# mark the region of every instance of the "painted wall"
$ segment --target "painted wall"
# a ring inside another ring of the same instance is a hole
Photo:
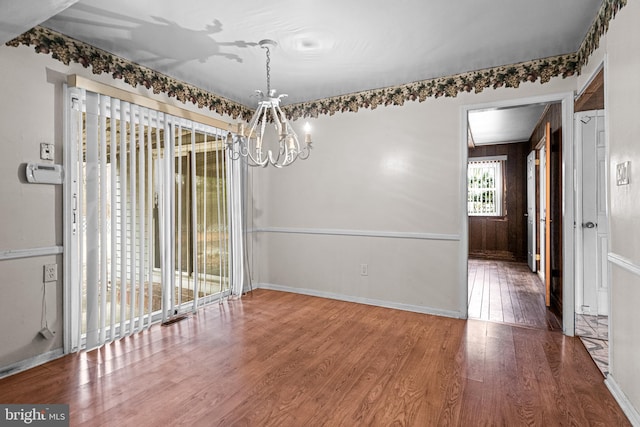
[[[640,3],[628,2],[611,23],[604,45],[607,64],[605,70],[605,106],[609,145],[609,174],[610,178],[609,193],[611,251],[610,255],[612,275],[611,292],[611,376],[609,381],[618,386],[635,409],[636,422],[640,423],[640,365],[637,358],[640,353],[640,332],[637,307],[640,300],[640,123],[640,87],[636,84],[640,71],[640,26]],[[616,186],[616,164],[631,161],[631,180],[628,186]]]
[[[467,249],[461,239],[463,227],[462,181],[466,167],[461,160],[466,147],[461,141],[461,106],[575,90],[576,78],[564,79],[558,78],[547,84],[527,83],[516,89],[487,90],[480,94],[462,94],[455,98],[429,99],[423,103],[408,102],[402,107],[394,106],[326,116],[311,121],[315,148],[310,159],[285,170],[255,170],[253,179],[258,191],[254,195],[256,209],[253,224],[257,231],[254,241],[254,280],[268,287],[365,302],[371,302],[418,311],[464,317],[466,296],[461,294],[462,284],[466,279],[466,267],[461,261]],[[361,264],[367,264],[368,276],[361,275]]]
[[[63,84],[68,74],[78,74],[151,97],[145,88],[134,89],[106,75],[97,76],[76,64],[68,67],[46,55],[34,53],[33,48],[0,46],[0,92],[3,101],[0,105],[0,214],[0,252],[59,246],[63,243],[63,223],[62,186],[27,184],[24,178],[24,163],[39,162],[40,142],[55,143],[55,163],[63,164],[62,125]],[[0,302],[0,373],[23,361],[43,355],[54,355],[62,349],[62,292],[63,286],[62,255],[49,255],[39,257],[0,261],[0,284],[2,291]],[[37,336],[43,322],[43,293],[46,289],[47,321],[50,329],[55,332],[55,339],[45,340]],[[43,285],[43,264],[58,263],[58,282]],[[194,111],[199,111],[196,107],[183,104],[163,96],[155,96],[156,99]]]

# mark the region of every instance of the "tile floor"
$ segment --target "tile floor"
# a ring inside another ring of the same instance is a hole
[[[597,316],[576,314],[575,331],[576,335],[579,336],[592,358],[605,377],[608,375],[608,358],[609,354],[608,341],[608,316]]]

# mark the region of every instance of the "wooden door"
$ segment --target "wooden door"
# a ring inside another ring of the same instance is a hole
[[[536,272],[536,256],[537,252],[536,231],[536,155],[535,151],[531,151],[527,157],[527,211],[526,215],[527,223],[527,257],[528,265],[532,272]]]
[[[551,137],[551,123],[547,122],[545,128],[545,153],[546,153],[544,165],[545,187],[544,196],[544,209],[545,213],[544,222],[544,243],[545,247],[544,252],[544,270],[545,292],[545,303],[548,308],[551,304],[551,271],[552,273],[551,256],[552,245],[551,236],[551,226],[553,213],[551,204],[552,178],[551,170],[552,162]]]

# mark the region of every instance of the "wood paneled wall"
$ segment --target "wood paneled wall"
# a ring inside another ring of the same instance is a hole
[[[501,259],[526,260],[527,250],[526,217],[526,193],[527,189],[526,176],[526,157],[529,151],[529,142],[492,145],[470,148],[468,156],[471,161],[475,157],[481,157],[506,155],[507,159],[505,167],[506,191],[506,215],[502,217],[469,217],[469,256],[474,257]]]
[[[551,134],[562,129],[562,107],[561,103],[555,103],[548,106],[533,132],[529,142],[530,144],[530,151],[534,149],[539,142],[544,136],[546,122],[551,122]]]

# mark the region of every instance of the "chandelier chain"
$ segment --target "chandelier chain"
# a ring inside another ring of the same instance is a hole
[[[264,49],[266,49],[266,58],[267,58],[266,62],[267,82],[267,95],[270,96],[271,89],[270,84],[270,69],[271,71],[270,64],[270,50],[268,46],[263,46]]]

